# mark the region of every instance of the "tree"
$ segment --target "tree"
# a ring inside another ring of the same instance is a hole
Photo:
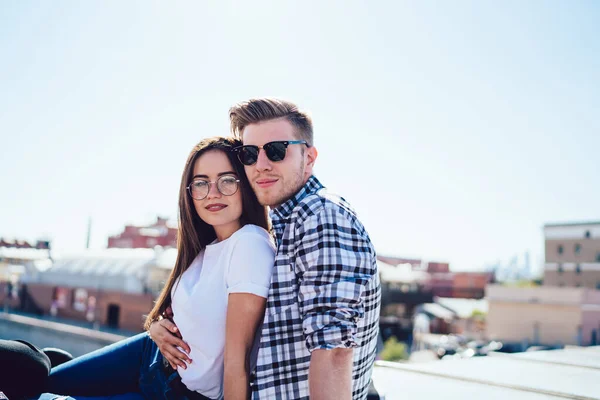
[[[406,344],[402,342],[398,342],[397,338],[394,336],[392,336],[385,341],[383,350],[380,354],[380,359],[387,361],[394,361],[407,360],[409,357]]]

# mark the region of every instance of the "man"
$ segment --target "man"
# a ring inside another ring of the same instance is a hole
[[[313,144],[313,131],[311,118],[292,103],[278,99],[262,98],[240,103],[230,109],[231,132],[243,141],[243,145],[236,150],[259,201],[269,206],[278,248],[262,331],[256,370],[252,389],[254,399],[365,399],[367,395],[376,350],[380,301],[380,286],[374,249],[367,233],[350,206],[341,198],[329,193],[312,173],[318,153]],[[165,327],[174,328],[167,320]]]

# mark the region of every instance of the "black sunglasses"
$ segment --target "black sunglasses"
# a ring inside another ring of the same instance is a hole
[[[284,160],[288,146],[292,144],[303,144],[309,147],[308,143],[304,140],[295,140],[293,141],[274,141],[267,143],[262,146],[248,145],[239,146],[233,149],[241,163],[247,166],[254,165],[257,161],[260,149],[264,149],[267,158],[271,161],[276,162]]]

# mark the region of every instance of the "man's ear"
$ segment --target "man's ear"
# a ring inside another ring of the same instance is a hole
[[[318,155],[318,151],[315,147],[311,146],[306,149],[306,158],[305,179],[306,179],[312,175],[313,168]]]

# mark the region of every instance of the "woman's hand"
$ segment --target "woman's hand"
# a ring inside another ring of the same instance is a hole
[[[186,369],[188,364],[192,362],[192,360],[188,355],[191,350],[189,346],[182,338],[181,334],[176,326],[170,318],[163,318],[152,323],[148,331],[151,338],[156,344],[164,358],[168,361],[173,369],[175,369],[179,366]]]

